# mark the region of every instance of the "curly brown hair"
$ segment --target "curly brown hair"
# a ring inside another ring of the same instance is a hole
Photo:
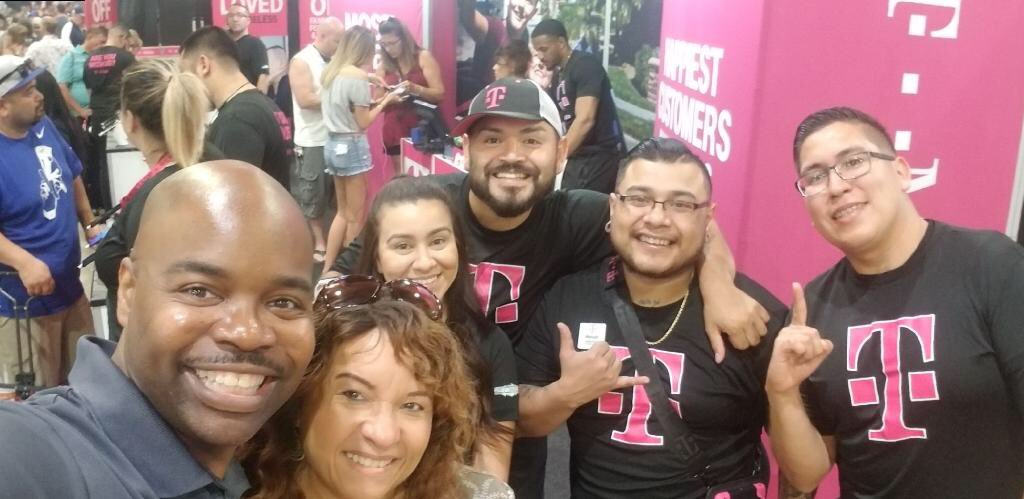
[[[417,467],[396,492],[396,498],[453,498],[459,495],[458,475],[463,463],[463,458],[476,437],[479,404],[457,340],[443,324],[432,321],[418,308],[405,302],[382,300],[370,304],[336,310],[316,311],[316,347],[303,380],[290,400],[276,413],[241,451],[241,462],[253,486],[245,497],[265,499],[306,499],[298,484],[298,475],[306,467],[301,446],[312,414],[323,398],[322,386],[331,370],[329,363],[344,345],[376,329],[389,340],[398,359],[432,395],[433,415],[428,445]]]

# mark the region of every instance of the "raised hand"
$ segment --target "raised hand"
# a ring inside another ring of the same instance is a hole
[[[818,331],[812,327],[807,326],[807,308],[803,288],[797,283],[793,283],[794,298],[792,310],[792,319],[790,325],[781,330],[775,342],[767,374],[766,389],[769,393],[782,393],[797,390],[802,382],[814,372],[834,347],[831,341],[822,339]]]
[[[571,332],[564,323],[557,323],[560,337],[559,346],[559,357],[561,368],[561,377],[558,382],[565,396],[576,408],[610,391],[634,386],[638,384],[645,384],[650,380],[645,376],[620,376],[622,364],[617,358],[607,343],[602,341],[594,343],[590,350],[576,351]]]

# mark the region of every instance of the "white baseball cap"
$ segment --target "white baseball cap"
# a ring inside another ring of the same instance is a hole
[[[11,55],[2,55],[0,58],[0,97],[5,96],[11,92],[19,90],[31,83],[45,68],[43,67],[35,68],[30,59]]]

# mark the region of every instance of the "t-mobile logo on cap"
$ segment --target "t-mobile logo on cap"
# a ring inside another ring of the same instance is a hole
[[[849,372],[856,372],[860,353],[876,332],[880,332],[880,351],[884,382],[884,402],[880,400],[875,376],[848,379],[848,386],[852,406],[883,404],[881,426],[868,432],[869,439],[874,441],[893,442],[911,439],[927,439],[927,429],[909,427],[904,421],[904,374],[906,375],[910,402],[939,400],[935,371],[921,371],[904,373],[901,367],[901,341],[902,332],[909,332],[917,339],[920,346],[923,362],[929,363],[934,361],[934,314],[930,314],[885,321],[877,321],[870,324],[848,328],[847,368]]]
[[[485,96],[486,108],[489,109],[499,106],[505,98],[507,94],[507,87],[503,86],[499,86],[488,89]]]

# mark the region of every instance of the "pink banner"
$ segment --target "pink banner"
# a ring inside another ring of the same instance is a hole
[[[756,108],[756,131],[750,152],[752,171],[744,197],[744,215],[727,225],[738,224],[744,237],[734,241],[738,262],[788,302],[790,281],[807,281],[835,263],[840,254],[817,234],[792,183],[795,177],[791,146],[796,125],[809,113],[827,106],[850,105],[876,115],[894,137],[897,151],[913,166],[913,200],[923,216],[971,227],[1005,231],[1021,135],[1021,117],[1024,113],[1024,61],[1014,48],[1021,48],[1020,27],[1024,22],[1024,3],[1017,0],[996,0],[961,4],[961,0],[867,0],[859,2],[782,2],[767,10]],[[721,203],[736,203],[739,199],[720,198]]]
[[[394,17],[402,21],[417,41],[422,41],[422,0],[298,0],[299,4],[299,15],[300,45],[304,46],[311,42],[313,29],[324,19],[331,16],[339,18],[346,27],[361,25],[376,32],[377,26],[389,17]]]
[[[807,282],[842,257],[815,232],[793,183],[792,141],[796,126],[807,114],[826,107],[845,105],[865,110],[890,128],[897,150],[913,166],[912,198],[923,216],[966,226],[1005,231],[1024,116],[1024,59],[1019,56],[1020,26],[1024,24],[1024,3],[1016,0],[965,3],[960,0],[884,0],[805,2],[752,2],[748,0],[677,0],[664,3],[656,133],[684,139],[709,162],[714,177],[716,216],[735,254],[738,267],[789,302],[791,281]],[[819,497],[838,496],[834,477],[820,488]]]
[[[232,4],[243,4],[249,9],[250,17],[249,34],[259,37],[268,36],[287,36],[288,32],[287,13],[287,0],[211,0],[213,25],[222,27],[227,25],[227,12]]]
[[[117,23],[118,19],[118,13],[117,0],[85,0],[84,4],[85,24],[88,27],[99,25],[111,26]]]
[[[758,60],[761,37],[763,1],[734,0],[735,8],[726,8],[718,1],[671,1],[664,4],[658,78],[658,96],[654,135],[679,138],[690,145],[708,164],[713,175],[717,218],[731,223],[721,223],[728,241],[738,240],[741,224],[733,222],[741,219],[751,160],[749,154],[751,138],[758,129],[754,122],[754,105],[757,87],[758,67],[752,61]]]

